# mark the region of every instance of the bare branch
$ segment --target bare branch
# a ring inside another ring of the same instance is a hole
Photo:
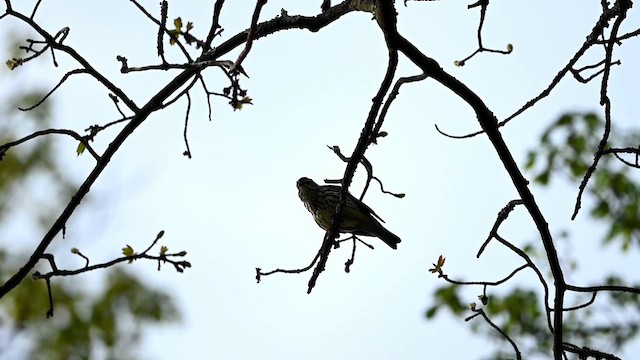
[[[124,93],[100,74],[82,57],[74,50],[62,44],[54,43],[52,47],[66,52],[79,62],[91,74],[116,96],[124,102],[135,114],[109,145],[100,159],[61,213],[44,236],[23,267],[10,277],[0,288],[0,299],[17,286],[30,272],[44,253],[55,237],[65,226],[66,222],[107,166],[113,156],[127,139],[147,118],[151,113],[155,111],[174,93],[198,74],[199,70],[195,68],[186,69],[177,76],[154,96],[142,108],[138,108]],[[281,30],[296,28],[317,31],[348,13],[357,9],[347,0],[335,6],[328,12],[315,17],[299,16],[281,16],[257,25],[255,39],[260,38]],[[201,60],[206,61],[218,59],[244,43],[247,35],[246,31],[237,34],[207,53]],[[29,24],[49,42],[53,42],[52,37],[31,20],[21,14],[14,11],[8,6],[7,12]]]
[[[267,0],[257,0],[256,4],[252,18],[250,27],[248,31],[245,47],[238,57],[234,64],[230,70],[230,73],[233,74],[238,71],[242,63],[248,54],[252,46],[258,22],[259,16],[263,6],[266,4]]]
[[[475,314],[465,319],[465,321],[468,321],[479,315],[481,315],[487,323],[504,337],[508,341],[509,341],[513,348],[516,354],[516,358],[520,360],[522,359],[521,354],[517,346],[513,340],[501,329],[491,321],[485,313],[483,309],[477,309],[479,310],[474,310]]]
[[[591,46],[595,44],[598,37],[608,25],[608,22],[617,15],[614,11],[604,11],[599,18],[591,32],[587,37],[583,44],[565,66],[565,67],[561,69],[551,82],[548,87],[535,97],[529,101],[517,111],[499,123],[502,126],[526,110],[534,105],[549,94],[566,74],[574,67],[577,62]]]
[[[52,297],[51,283],[49,278],[46,278],[45,280],[47,288],[49,301],[49,309],[46,314],[46,318],[48,318],[53,317],[54,313],[53,296]]]
[[[373,135],[370,141],[375,144],[377,141],[378,137],[380,137],[381,129],[387,113],[391,105],[396,98],[399,93],[400,88],[403,84],[414,82],[421,81],[427,78],[429,76],[425,73],[423,73],[418,75],[406,77],[402,77],[397,80],[393,88],[389,94],[386,101],[383,106],[378,117],[378,120],[374,128]]]
[[[187,134],[188,123],[191,106],[191,98],[188,92],[186,93],[187,101],[187,107],[185,117],[184,129],[183,134],[186,149],[183,155],[188,157],[190,160],[192,157],[188,141]]]
[[[424,71],[432,78],[441,83],[469,104],[475,111],[482,129],[488,136],[519,194],[536,226],[541,238],[555,283],[555,291],[554,308],[563,309],[565,287],[564,276],[547,222],[540,210],[528,186],[529,182],[523,175],[499,131],[498,122],[494,115],[477,95],[456,79],[447,73],[438,65],[436,61],[427,57],[400,35],[396,34],[394,40],[399,48],[410,60]],[[557,360],[561,358],[562,331],[556,331],[554,335],[554,353]],[[556,311],[554,319],[554,328],[562,329],[563,318],[561,313]]]
[[[67,276],[71,276],[80,274],[98,269],[104,269],[126,261],[130,262],[136,260],[145,259],[154,260],[160,262],[167,262],[173,265],[177,272],[183,272],[186,268],[190,268],[191,264],[187,261],[181,260],[173,260],[172,257],[182,257],[186,255],[186,251],[176,253],[155,255],[149,255],[144,253],[120,257],[107,262],[81,268],[74,270],[61,270],[53,271],[43,274],[36,272],[32,275],[34,279],[49,279],[53,277]]]
[[[391,195],[397,198],[404,198],[406,194],[402,193],[395,193],[385,190],[381,181],[381,180],[374,176],[372,176],[372,180],[375,180],[379,184],[381,192],[385,194]]]
[[[305,272],[311,269],[318,259],[320,255],[320,251],[318,251],[314,258],[309,265],[303,268],[290,270],[277,268],[277,269],[267,272],[262,272],[262,268],[256,268],[256,279],[258,283],[261,281],[261,276],[266,276],[277,273],[296,273],[296,274]]]
[[[493,286],[497,286],[506,282],[509,280],[519,272],[531,266],[528,264],[524,264],[513,270],[510,274],[499,280],[491,282],[492,281],[464,281],[456,280],[449,278],[449,276],[444,273],[441,268],[431,269],[438,273],[438,278],[441,278],[448,282],[452,284],[459,285],[472,285]]]
[[[81,64],[85,71],[106,87],[111,92],[123,101],[132,112],[137,113],[139,109],[134,102],[104,76],[100,73],[85,59],[72,48],[62,44],[63,41],[68,33],[68,27],[62,30],[66,30],[62,35],[61,39],[58,41],[31,19],[18,12],[8,9],[7,14],[19,19],[26,23],[30,26],[44,38],[46,42],[52,49],[56,49],[65,52],[80,64]]]
[[[562,309],[562,311],[567,311],[565,312],[573,311],[587,307],[591,305],[595,300],[597,295],[597,291],[594,291],[590,300],[582,304],[567,308]]]
[[[605,110],[605,129],[599,144],[592,163],[586,172],[580,184],[575,206],[571,219],[575,219],[581,207],[581,199],[589,180],[595,171],[607,143],[611,127],[611,103],[607,94],[608,84],[612,63],[613,49],[616,44],[615,39],[619,29],[626,16],[627,11],[632,5],[631,1],[627,0],[620,0],[616,1],[617,6],[613,12],[618,15],[612,27],[609,43],[606,45],[603,77],[601,83],[601,95],[600,104],[604,106]]]
[[[35,108],[40,105],[51,95],[71,76],[77,74],[87,73],[88,72],[84,69],[78,69],[67,72],[54,88],[47,93],[43,98],[31,106],[30,106],[26,108],[18,108],[19,110],[24,111],[29,111]]]
[[[484,23],[487,9],[489,4],[489,0],[480,0],[475,3],[467,6],[469,7],[466,8],[471,9],[480,6],[480,19],[477,31],[477,38],[478,48],[471,54],[465,58],[461,60],[454,61],[454,64],[461,67],[465,65],[467,61],[476,55],[482,52],[496,53],[508,55],[513,51],[513,46],[510,44],[507,45],[507,50],[501,50],[491,49],[485,48],[482,42],[482,30]]]
[[[576,80],[582,83],[587,83],[598,76],[604,72],[604,68],[597,71],[586,78],[581,75],[581,72],[592,69],[594,69],[604,64],[607,60],[602,60],[595,64],[585,66],[581,68],[577,69],[572,69],[570,70]],[[611,65],[619,65],[622,63],[618,60],[611,63]]]
[[[100,157],[91,146],[88,141],[87,137],[83,137],[74,131],[66,129],[48,129],[44,130],[37,131],[29,135],[17,140],[0,145],[0,160],[2,159],[2,155],[10,148],[21,144],[34,138],[41,136],[53,134],[58,134],[67,135],[82,143],[94,158],[97,162],[101,159]]]
[[[168,4],[166,0],[162,0],[160,3],[161,9],[161,17],[160,24],[158,28],[157,41],[157,46],[158,56],[160,56],[163,64],[167,64],[164,53],[164,36],[166,29],[166,24],[168,13]]]
[[[449,138],[456,139],[464,139],[473,137],[481,134],[485,132],[483,130],[477,131],[476,132],[464,135],[452,135],[445,132],[441,130],[440,129],[436,123],[435,125],[436,131],[440,133],[442,135]]]
[[[493,227],[484,243],[481,246],[476,256],[478,258],[479,258],[490,241],[496,235],[498,230],[500,226],[508,217],[510,213],[514,210],[516,205],[522,205],[525,203],[520,199],[516,199],[518,200],[513,200],[508,203],[504,208],[499,211],[498,215]]]
[[[583,44],[574,55],[560,71],[556,75],[551,81],[549,85],[539,94],[527,102],[519,109],[498,123],[498,127],[502,127],[549,95],[567,73],[571,71],[575,65],[588,49],[595,44],[599,43],[597,39],[607,26],[609,21],[618,15],[614,10],[603,11],[603,12]],[[447,134],[443,132],[436,126],[436,130],[445,136],[458,139],[470,138],[478,135],[484,133],[484,130],[477,131],[466,135],[456,136]]]
[[[39,8],[39,6],[42,0],[38,0],[34,6],[32,13],[30,17],[32,19],[34,18],[38,8]]]
[[[638,288],[626,286],[609,285],[593,286],[576,286],[567,284],[567,289],[572,291],[581,292],[595,292],[602,291],[621,292],[625,292],[629,293],[640,294],[640,289]]]
[[[156,24],[159,28],[159,32],[162,31],[169,36],[174,37],[171,33],[165,26],[166,23],[160,21],[156,19],[140,4],[139,4],[137,0],[130,0],[146,17]],[[182,53],[189,62],[193,62],[193,60],[184,46],[178,39],[174,39],[176,44],[180,49]],[[162,7],[161,9],[161,17],[162,15]]]
[[[224,0],[216,0],[214,6],[214,10],[212,20],[212,24],[211,26],[203,47],[203,54],[210,49],[211,49],[211,45],[215,36],[220,35],[222,31],[219,23],[219,19],[223,4],[224,4]]]
[[[333,243],[338,234],[339,225],[342,219],[348,190],[357,166],[363,157],[366,150],[369,145],[376,117],[381,106],[384,96],[388,91],[390,87],[397,67],[398,59],[397,51],[389,49],[388,53],[389,55],[387,71],[378,92],[374,98],[369,114],[364,126],[357,145],[346,167],[343,177],[341,186],[341,191],[336,210],[332,218],[332,223],[330,229],[325,235],[320,252],[320,257],[317,265],[313,272],[308,284],[308,294],[312,291],[320,274],[324,269]]]
[[[565,351],[573,353],[578,355],[580,359],[586,359],[592,357],[595,359],[604,360],[621,360],[620,358],[615,356],[611,354],[606,353],[586,347],[581,348],[572,344],[568,343],[564,343],[563,348]]]
[[[557,328],[557,316],[552,320],[551,312],[552,309],[549,305],[550,291],[546,281],[541,271],[540,270],[526,253],[506,240],[496,233],[494,236],[498,241],[524,259],[529,266],[536,274],[544,290],[544,300],[547,323],[547,325],[551,333],[556,333],[553,328]],[[558,303],[557,298],[554,301],[554,309],[558,309]],[[556,314],[561,314],[561,311],[556,311]],[[556,292],[557,290],[557,283],[556,285]]]

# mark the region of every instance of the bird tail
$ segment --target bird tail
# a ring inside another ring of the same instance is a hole
[[[374,235],[380,239],[390,247],[393,249],[397,249],[397,244],[401,242],[401,239],[396,235],[391,232],[382,226],[381,224],[377,223],[377,224]]]

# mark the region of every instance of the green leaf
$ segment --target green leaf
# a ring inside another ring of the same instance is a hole
[[[170,30],[171,37],[170,39],[170,43],[171,45],[175,45],[181,33],[179,29],[175,30]]]
[[[16,58],[11,59],[6,61],[6,66],[11,70],[13,70],[22,64],[22,59]]]
[[[525,169],[528,170],[532,169],[534,167],[537,156],[537,153],[533,151],[529,151],[527,154],[527,159],[525,165]]]
[[[588,169],[587,165],[581,161],[574,161],[570,162],[569,167],[571,171],[571,175],[574,177],[581,177],[585,174]]]
[[[460,314],[468,310],[467,305],[462,302],[458,293],[459,287],[458,285],[449,285],[437,289],[434,295],[436,299],[437,304],[444,305],[450,309],[454,314]]]
[[[586,150],[586,146],[587,142],[585,137],[577,134],[571,133],[567,139],[567,143],[576,153],[580,154],[582,153]]]
[[[135,255],[134,249],[129,245],[125,245],[127,246],[124,248],[122,248],[122,254],[125,256],[131,256]]]
[[[554,129],[552,128],[548,128],[542,135],[540,141],[542,145],[546,145],[549,144],[549,139],[551,132]]]
[[[182,22],[181,17],[177,17],[179,18],[174,19],[174,25],[176,30],[180,30],[182,27]]]
[[[438,307],[436,306],[432,306],[432,307],[428,309],[425,313],[425,316],[429,319],[433,318],[436,314],[438,310]]]
[[[245,96],[240,101],[236,102],[233,101],[231,102],[233,107],[234,107],[234,110],[242,110],[244,104],[251,104],[252,106],[252,98]]]
[[[550,172],[547,170],[548,171],[544,171],[536,176],[534,179],[534,181],[538,183],[543,185],[547,185],[549,181],[550,176]]]
[[[561,126],[565,126],[569,125],[573,122],[573,118],[574,116],[570,114],[566,114],[561,117],[561,118],[557,120],[556,125],[556,126],[560,127]]]
[[[594,209],[592,209],[591,213],[594,217],[601,218],[605,217],[609,215],[611,211],[609,204],[606,200],[601,199],[597,204]]]
[[[589,130],[592,132],[596,129],[601,122],[600,117],[593,113],[588,113],[590,114],[586,114],[583,118],[585,121]]]
[[[84,143],[83,142],[79,142],[76,152],[78,157],[79,156],[82,155],[86,148]]]

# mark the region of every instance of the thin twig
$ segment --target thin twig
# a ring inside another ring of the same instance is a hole
[[[246,43],[245,47],[238,57],[231,69],[230,68],[230,73],[233,74],[239,69],[242,63],[248,54],[252,47],[252,44],[254,40],[257,24],[258,24],[259,16],[263,6],[267,3],[267,0],[257,0],[256,4],[247,36]]]
[[[58,134],[67,135],[82,143],[96,161],[99,161],[101,158],[95,151],[88,142],[87,138],[80,135],[74,131],[67,129],[48,129],[44,130],[37,131],[29,135],[17,140],[0,145],[0,154],[2,154],[11,147],[19,145],[34,138],[41,136],[53,134]]]
[[[374,99],[368,116],[360,136],[359,140],[347,165],[342,179],[341,190],[335,212],[332,217],[332,223],[330,228],[325,235],[320,252],[320,257],[317,265],[308,283],[308,287],[307,294],[312,291],[320,274],[324,269],[335,238],[337,237],[346,201],[348,189],[354,175],[356,169],[369,145],[376,117],[382,104],[385,95],[389,90],[395,73],[397,68],[398,58],[398,52],[389,48],[388,53],[389,56],[386,74]]]
[[[575,219],[581,207],[581,199],[589,180],[595,171],[603,152],[607,145],[611,127],[611,102],[607,94],[608,84],[611,68],[611,63],[614,46],[616,45],[615,38],[621,25],[625,18],[628,9],[626,6],[631,7],[631,2],[628,0],[619,0],[615,3],[619,5],[619,13],[612,27],[610,37],[610,41],[606,45],[604,69],[601,85],[600,96],[601,94],[600,104],[604,106],[605,110],[605,129],[599,144],[592,163],[587,170],[580,184],[573,213],[571,219]]]
[[[87,73],[89,72],[85,69],[78,69],[67,72],[54,88],[47,93],[44,97],[31,106],[24,108],[19,107],[18,109],[22,111],[29,111],[35,108],[40,105],[51,95],[71,76],[77,74]]]
[[[266,276],[277,273],[295,273],[297,274],[305,272],[312,268],[320,256],[320,252],[318,251],[314,258],[309,265],[303,268],[297,269],[282,269],[278,268],[271,271],[266,272],[262,272],[262,268],[256,268],[256,279],[258,283],[261,281],[261,276]]]
[[[158,26],[166,35],[172,36],[170,31],[165,27],[163,26],[161,21],[156,19],[140,4],[139,4],[137,0],[130,0],[144,15]],[[179,40],[180,39],[176,39],[175,43],[180,49],[182,53],[189,62],[193,62],[193,60],[184,46]]]
[[[183,155],[188,157],[190,160],[192,157],[187,136],[188,122],[190,113],[191,105],[191,98],[188,92],[186,93],[187,101],[187,107],[185,115],[185,120],[183,132],[183,136],[186,148],[186,149],[183,153]]]
[[[168,14],[168,2],[165,0],[160,1],[161,11],[161,19],[160,24],[158,27],[157,42],[157,46],[158,56],[160,56],[162,60],[163,64],[168,64],[165,58],[164,49],[164,36],[166,27],[166,23]]]
[[[508,341],[509,341],[513,348],[516,354],[516,358],[520,360],[522,359],[521,353],[519,349],[513,340],[501,329],[491,321],[485,313],[483,309],[474,310],[475,314],[465,319],[465,321],[469,321],[478,315],[482,316],[487,323],[504,337]]]
[[[210,28],[209,32],[203,46],[203,54],[211,49],[211,45],[215,36],[221,33],[218,29],[222,29],[219,23],[219,19],[223,4],[224,4],[224,0],[216,0],[214,6],[214,10],[212,18],[212,24]]]

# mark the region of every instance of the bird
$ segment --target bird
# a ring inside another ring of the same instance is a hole
[[[397,244],[401,242],[400,238],[385,228],[381,224],[377,219],[384,222],[371,208],[347,192],[347,197],[341,223],[339,227],[339,233],[350,233],[356,235],[376,237],[380,239],[393,249],[397,249]],[[330,230],[332,217],[336,209],[341,190],[341,186],[327,185],[319,185],[312,180],[306,177],[302,177],[297,182],[297,187],[299,191],[299,196],[308,211],[312,214],[314,219],[319,226],[326,231]]]

